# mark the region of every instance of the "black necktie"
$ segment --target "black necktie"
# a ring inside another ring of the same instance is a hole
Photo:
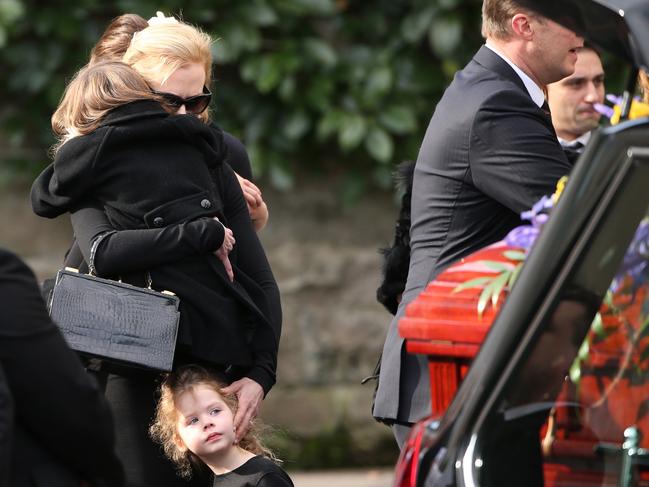
[[[584,144],[580,142],[577,142],[572,144],[566,145],[562,145],[563,150],[570,163],[574,164],[583,150]]]

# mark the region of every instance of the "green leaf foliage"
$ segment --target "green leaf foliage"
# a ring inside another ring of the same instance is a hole
[[[362,180],[340,184],[341,200],[356,197],[372,185],[390,187],[392,165],[415,157],[436,103],[455,72],[467,62],[480,45],[480,0],[376,0],[369,2],[346,0],[249,0],[238,2],[223,0],[167,1],[164,5],[146,0],[118,0],[112,3],[93,0],[78,0],[63,7],[34,0],[0,0],[0,95],[4,101],[0,110],[0,130],[7,141],[11,170],[35,173],[48,162],[46,150],[54,142],[49,123],[67,81],[87,61],[89,52],[111,19],[124,12],[136,13],[148,19],[161,9],[205,30],[214,38],[213,120],[247,145],[257,177],[264,176],[278,188],[290,188],[298,171],[339,174]]]

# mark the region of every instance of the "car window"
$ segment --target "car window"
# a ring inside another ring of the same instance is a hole
[[[632,164],[593,232],[586,240],[586,248],[575,269],[561,286],[556,298],[520,362],[481,429],[477,446],[480,486],[510,485],[513,478],[517,485],[533,486],[610,485],[649,485],[649,214],[647,200],[648,165],[643,151]]]

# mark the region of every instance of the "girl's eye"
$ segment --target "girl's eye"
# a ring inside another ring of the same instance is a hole
[[[189,425],[196,424],[198,420],[196,417],[192,417],[194,418],[190,418],[187,423]]]
[[[210,411],[211,416],[212,415],[214,415],[218,414],[221,410],[219,408],[215,408]]]

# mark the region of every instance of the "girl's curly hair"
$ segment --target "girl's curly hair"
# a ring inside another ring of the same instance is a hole
[[[181,394],[199,385],[208,386],[218,393],[234,414],[239,404],[235,395],[225,395],[220,390],[228,385],[215,373],[199,365],[186,365],[167,375],[159,388],[160,396],[156,408],[154,420],[149,429],[150,437],[162,446],[165,454],[176,466],[180,477],[190,478],[194,470],[199,470],[205,466],[201,459],[190,451],[179,447],[182,442],[177,432],[178,414],[175,402]],[[281,461],[260,441],[260,436],[265,427],[254,419],[247,433],[239,442],[239,446],[243,449],[257,455],[265,456],[278,463]]]

